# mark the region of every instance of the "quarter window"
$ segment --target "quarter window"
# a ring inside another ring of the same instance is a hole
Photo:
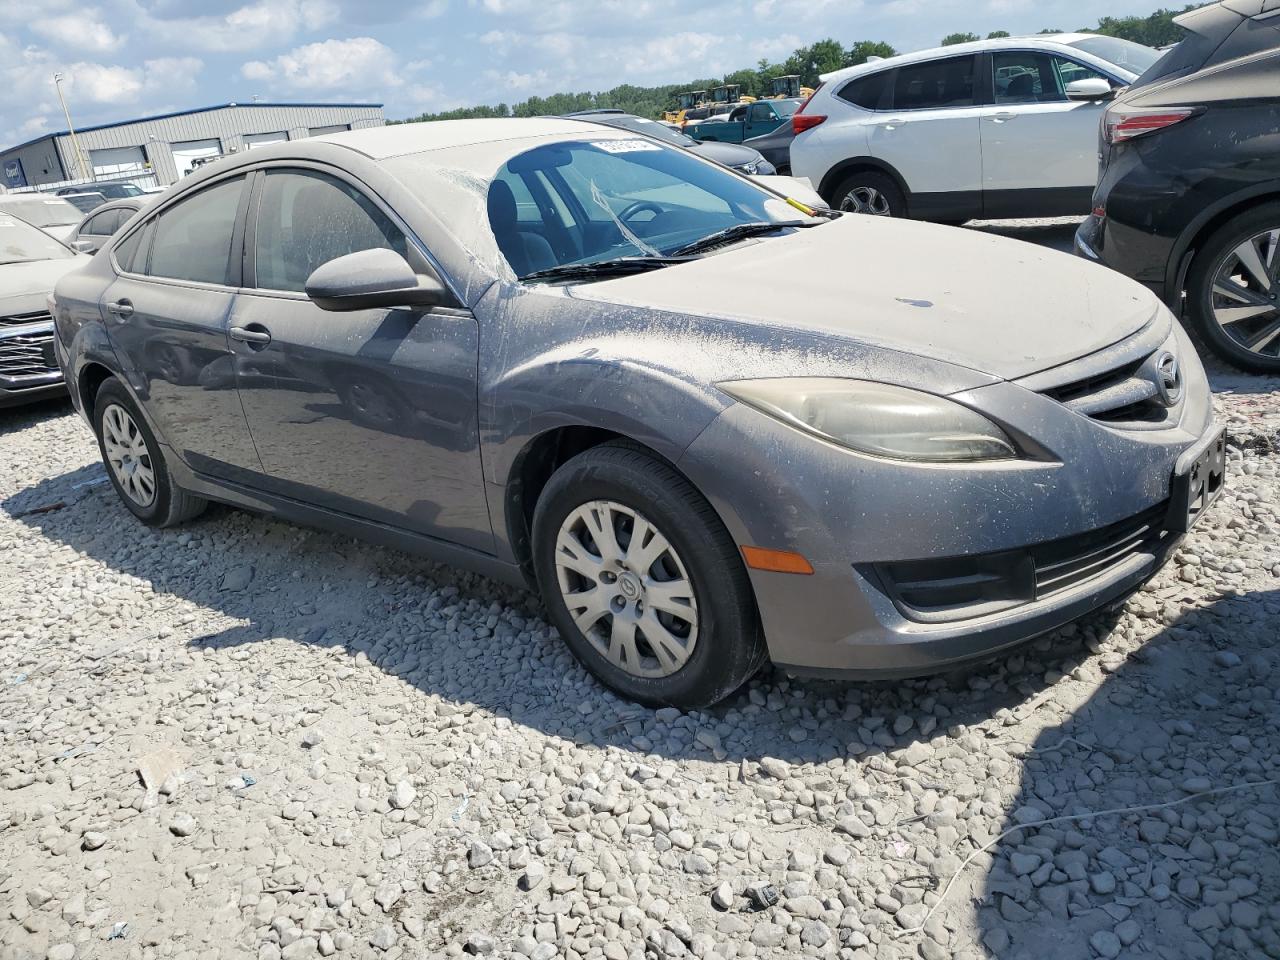
[[[887,86],[891,71],[882,71],[868,75],[858,77],[844,84],[837,93],[838,97],[850,103],[868,110],[875,110],[880,108]]]
[[[302,291],[310,274],[320,265],[346,255],[370,249],[385,248],[407,256],[407,242],[404,233],[367,197],[349,184],[317,171],[268,171],[263,184],[255,232],[256,286],[261,289]]]
[[[149,276],[221,284],[230,284],[230,254],[233,231],[244,178],[239,177],[215,185],[181,201],[159,215],[148,273]]]
[[[975,57],[963,56],[899,67],[894,81],[893,104],[894,109],[929,109],[965,107],[974,105]]]

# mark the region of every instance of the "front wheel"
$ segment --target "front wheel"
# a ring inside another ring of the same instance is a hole
[[[866,170],[852,174],[841,182],[830,199],[832,207],[843,211],[878,216],[907,217],[907,204],[905,195],[896,182],[888,175],[874,170]]]
[[[735,691],[765,660],[765,649],[747,573],[732,539],[705,498],[669,465],[644,451],[618,444],[605,444],[572,458],[553,475],[538,501],[533,522],[534,566],[541,592],[557,630],[580,662],[607,686],[631,700],[694,710],[712,705]]]
[[[1204,342],[1221,358],[1244,371],[1261,374],[1280,374],[1280,203],[1268,203],[1235,218],[1210,235],[1194,259],[1187,280],[1187,303],[1191,321]]]

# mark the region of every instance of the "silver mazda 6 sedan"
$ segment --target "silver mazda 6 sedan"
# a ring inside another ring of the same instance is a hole
[[[132,219],[89,264],[56,285],[58,354],[75,402],[92,427],[123,505],[157,527],[192,518],[211,499],[371,538],[537,588],[564,641],[599,679],[628,698],[692,709],[722,700],[768,658],[794,672],[867,677],[919,674],[990,655],[1121,599],[1152,575],[1223,485],[1224,451],[1200,361],[1176,319],[1136,282],[1066,255],[940,226],[816,211],[676,147],[580,120],[506,120],[397,125],[278,145],[208,166]]]

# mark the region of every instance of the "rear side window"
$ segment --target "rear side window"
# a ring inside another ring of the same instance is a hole
[[[858,77],[846,83],[837,91],[836,96],[856,106],[869,110],[875,110],[880,108],[888,88],[888,81],[892,71],[882,71],[877,73]]]
[[[156,229],[148,276],[221,284],[229,283],[230,252],[234,225],[244,179],[240,177],[213,186],[181,201],[161,214]]]
[[[898,67],[893,84],[892,105],[894,109],[934,109],[972,106],[975,101],[975,57],[963,56]]]
[[[325,174],[304,170],[270,171],[264,181],[255,232],[256,287],[263,289],[303,292],[307,278],[318,266],[348,254],[376,248],[391,249],[403,256],[407,254],[406,237],[374,203],[351,185]]]

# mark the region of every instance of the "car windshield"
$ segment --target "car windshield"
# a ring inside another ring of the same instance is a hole
[[[638,132],[678,146],[689,146],[697,142],[693,139],[672,129],[671,127],[653,120],[631,115],[610,114],[608,115],[588,116],[584,118],[602,124]]]
[[[0,205],[0,215],[12,214],[37,227],[64,226],[78,223],[84,214],[76,207],[62,198],[24,198],[8,201]]]
[[[1135,75],[1140,75],[1162,56],[1160,51],[1129,40],[1106,36],[1091,36],[1071,41],[1069,45],[1107,61]]]
[[[685,151],[644,139],[572,141],[544,145],[515,156],[504,165],[488,189],[489,223],[499,247],[518,277],[570,264],[597,263],[631,257],[666,257],[703,238],[739,225],[794,222],[798,213],[786,201],[717,166],[700,161]]]
[[[42,231],[15,217],[8,216],[5,212],[0,211],[0,265],[43,260],[67,259],[74,255],[68,248]]]

